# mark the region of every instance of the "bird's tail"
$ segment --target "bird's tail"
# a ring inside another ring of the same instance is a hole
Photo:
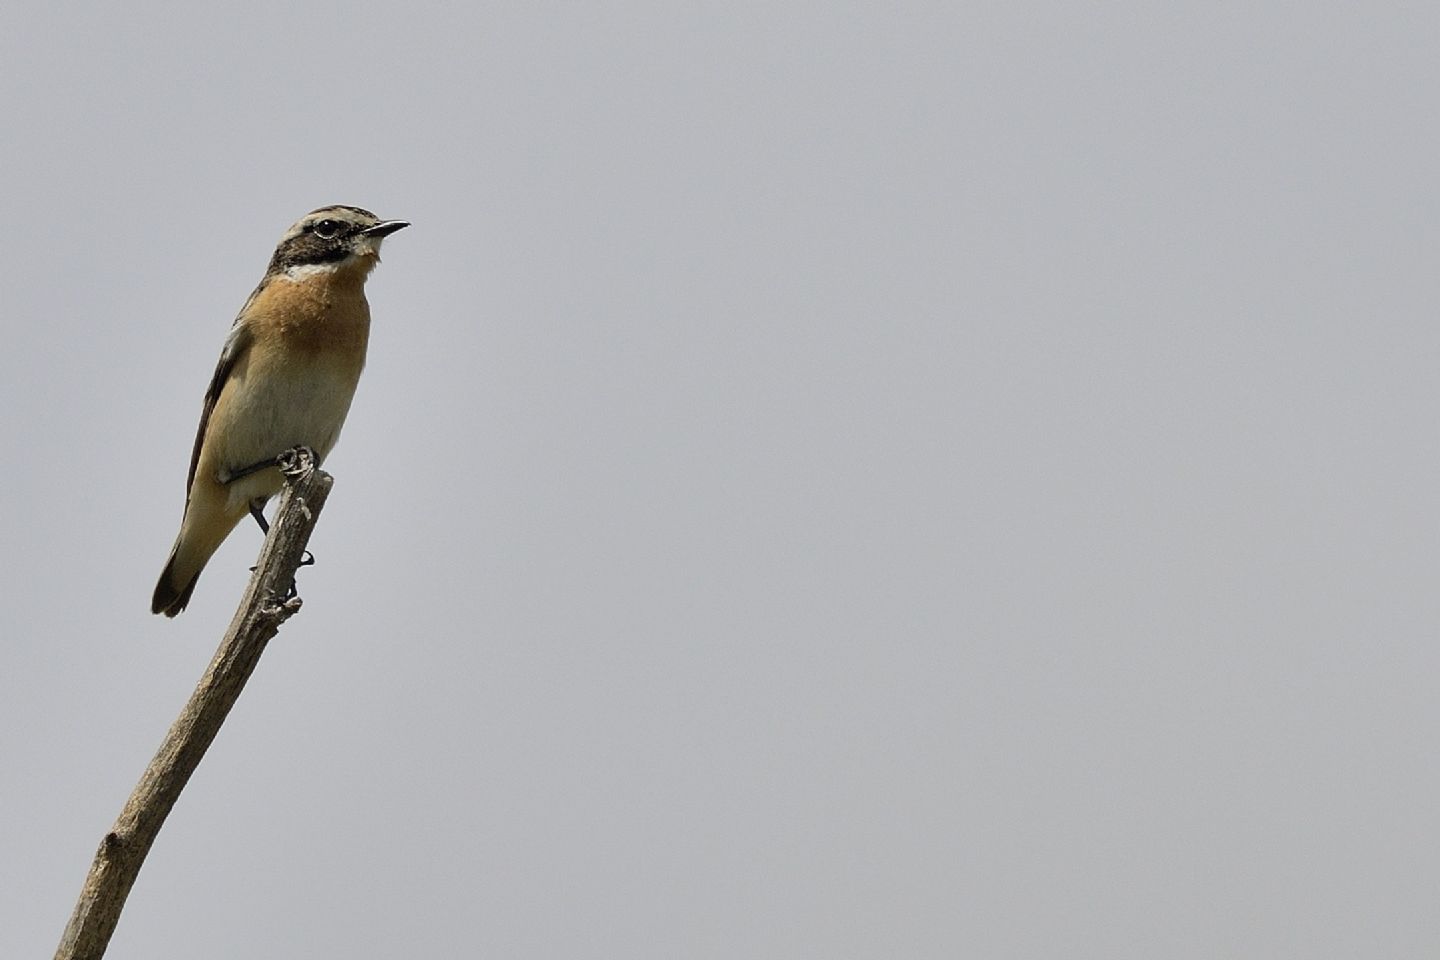
[[[159,578],[152,599],[152,613],[173,617],[186,608],[208,556],[199,560],[198,564],[194,562],[182,562],[182,548],[184,544],[183,538],[178,540]]]
[[[222,509],[208,509],[209,503],[192,501],[188,506],[181,530],[164,569],[157,583],[152,600],[152,612],[174,618],[189,602],[199,576],[211,557],[245,512],[243,508],[233,514],[228,514]]]

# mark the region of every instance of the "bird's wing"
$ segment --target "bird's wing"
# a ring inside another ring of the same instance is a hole
[[[195,439],[186,482],[187,503],[197,468],[209,421],[216,403],[237,362],[243,357],[250,347],[253,335],[245,321],[246,313],[243,309],[226,339],[220,358],[205,395],[202,412]]]

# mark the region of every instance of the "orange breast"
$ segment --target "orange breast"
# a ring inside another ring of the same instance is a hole
[[[362,365],[368,340],[370,313],[364,293],[364,277],[356,271],[339,271],[328,274],[319,274],[294,281],[280,277],[272,278],[249,305],[247,324],[255,334],[257,342],[293,355],[323,353],[330,362]]]

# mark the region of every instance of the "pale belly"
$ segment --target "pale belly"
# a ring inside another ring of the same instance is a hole
[[[227,385],[211,417],[200,467],[222,482],[251,465],[266,461],[295,446],[309,446],[322,462],[335,445],[354,396],[359,373],[352,364],[315,362],[247,365]],[[237,510],[257,497],[267,498],[277,494],[284,482],[278,470],[265,470],[229,483],[229,511]]]

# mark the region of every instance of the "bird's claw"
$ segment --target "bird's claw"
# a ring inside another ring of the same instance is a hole
[[[292,479],[298,479],[311,473],[318,466],[318,460],[313,449],[307,446],[301,445],[282,452],[275,459],[275,463],[286,476]]]

